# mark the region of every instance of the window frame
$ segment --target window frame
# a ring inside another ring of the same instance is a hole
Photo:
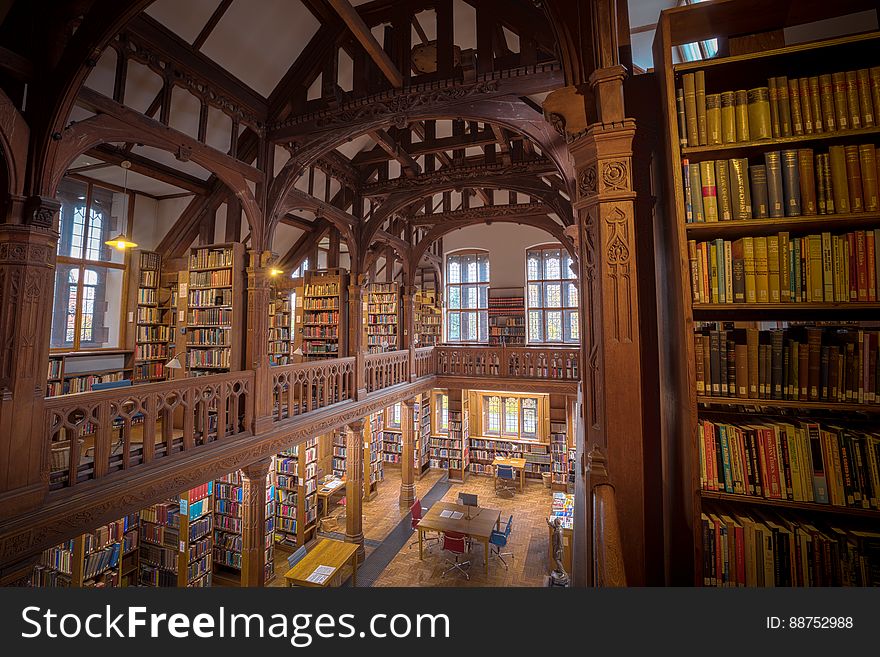
[[[480,435],[484,437],[499,440],[512,440],[520,442],[528,442],[541,443],[547,442],[549,426],[549,403],[546,395],[524,394],[482,391],[479,393],[480,415]],[[524,432],[525,420],[524,401],[535,401],[535,430],[534,434]],[[516,402],[516,431],[512,431],[507,425],[507,407],[510,402]],[[498,431],[489,427],[493,423],[491,406],[497,398],[499,404]]]
[[[436,391],[432,393],[431,400],[432,409],[431,416],[431,429],[432,435],[448,435],[448,393],[444,392]],[[443,403],[445,399],[446,405],[445,421],[446,427],[443,426]]]
[[[56,265],[68,266],[67,277],[74,270],[78,272],[76,287],[76,299],[74,323],[74,339],[72,344],[64,346],[52,346],[50,337],[50,353],[91,352],[118,351],[123,350],[126,342],[126,321],[128,280],[131,251],[125,250],[122,262],[115,262],[89,259],[85,257],[88,250],[89,234],[95,187],[115,193],[122,193],[126,195],[125,223],[127,232],[133,224],[135,197],[136,193],[130,190],[125,190],[109,183],[97,182],[82,176],[70,175],[65,178],[86,186],[81,257],[62,255],[56,250]],[[101,269],[122,271],[121,293],[116,344],[96,347],[82,346],[83,293],[85,285],[86,271],[92,270],[99,275]],[[58,304],[53,302],[53,315],[51,332],[54,333],[54,313],[67,307],[68,303]],[[58,289],[58,267],[56,266],[53,291]],[[66,281],[62,287],[68,290],[68,301],[72,282]],[[60,250],[63,237],[59,237],[57,250]],[[58,226],[59,233],[62,228],[59,214]],[[104,245],[104,239],[100,239],[99,248]],[[107,233],[108,237],[113,229],[108,227]],[[64,309],[64,314],[69,315],[68,311]]]
[[[581,291],[577,275],[572,272],[570,278],[563,277],[563,269],[566,258],[573,260],[571,255],[561,243],[547,243],[528,247],[525,251],[525,286],[524,291],[525,305],[526,345],[544,346],[565,345],[581,345],[580,335],[575,339],[566,339],[566,326],[565,319],[567,313],[574,313],[578,316],[576,323],[579,331],[579,314],[581,310]],[[546,278],[544,271],[545,251],[560,251],[560,278]],[[560,330],[561,334],[561,340],[548,340],[548,312],[559,312],[561,316]],[[560,306],[547,306],[545,288],[546,284],[560,284]],[[528,266],[530,255],[536,252],[540,252],[541,269],[539,278],[530,278]],[[541,340],[533,339],[530,318],[532,311],[539,312],[541,317]],[[578,303],[573,306],[566,304],[565,285],[568,283],[575,285]],[[532,306],[530,302],[529,284],[538,284],[540,288],[539,300],[541,305]]]
[[[444,292],[446,301],[443,316],[443,324],[444,342],[454,344],[488,344],[489,338],[488,322],[489,292],[491,281],[491,264],[489,251],[484,249],[460,249],[446,254],[444,262]],[[465,282],[461,280],[457,283],[450,283],[449,268],[450,259],[469,255],[486,257],[487,281]],[[473,313],[477,314],[477,340],[454,338],[449,337],[449,331],[452,315],[459,315],[459,337],[462,329],[461,317],[464,313]],[[477,286],[477,308],[462,308],[463,289],[469,286]],[[454,288],[459,290],[459,308],[450,308],[450,291]],[[480,288],[485,288],[485,307],[480,307]],[[485,323],[486,328],[485,340],[479,338],[479,327]]]

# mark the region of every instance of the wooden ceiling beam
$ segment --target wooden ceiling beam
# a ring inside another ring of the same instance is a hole
[[[84,154],[87,156],[97,158],[110,165],[119,165],[124,161],[128,161],[132,164],[129,170],[197,194],[208,194],[211,186],[205,181],[140,155],[128,152],[123,149],[107,144],[103,144],[91,149]]]
[[[497,138],[491,129],[485,129],[477,133],[469,133],[464,135],[439,138],[425,142],[425,132],[421,122],[414,122],[410,127],[423,141],[412,144],[407,151],[414,159],[422,155],[441,153],[459,148],[480,147],[496,143]],[[352,159],[352,163],[358,166],[369,164],[376,164],[388,160],[390,156],[384,148],[379,146],[355,155]]]
[[[403,87],[404,80],[402,75],[391,59],[376,39],[356,9],[352,6],[348,0],[326,0],[337,13],[392,85],[398,89]]]
[[[525,203],[489,206],[459,210],[429,215],[415,215],[407,219],[412,226],[433,226],[447,222],[458,221],[468,218],[479,218],[488,221],[498,217],[530,217],[545,216],[554,211],[550,206],[542,202],[535,202],[531,203]]]
[[[216,8],[191,45],[196,50],[200,50],[223,16],[232,4],[233,0],[223,0]]]
[[[507,134],[503,127],[496,124],[491,124],[491,128],[501,151],[502,162],[508,165],[511,161],[510,150],[510,145]]]
[[[280,223],[309,232],[312,232],[315,228],[315,222],[309,220],[291,213],[288,213],[280,219]]]
[[[331,228],[329,221],[325,218],[321,217],[316,220],[312,231],[304,233],[278,262],[278,268],[284,270],[288,269],[295,270],[301,263],[312,251],[316,247],[318,243]]]
[[[405,175],[410,176],[421,174],[421,168],[412,156],[392,137],[383,129],[379,129],[368,132],[369,136],[393,159],[400,163]]]

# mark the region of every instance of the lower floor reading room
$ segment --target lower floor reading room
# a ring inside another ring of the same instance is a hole
[[[571,565],[574,447],[571,435],[575,398],[561,394],[433,389],[371,414],[357,422],[284,449],[260,466],[230,472],[44,551],[30,578],[32,586],[101,588],[133,586],[176,587],[240,586],[244,572],[259,568],[257,580],[268,586],[541,586],[567,584]],[[258,522],[259,544],[247,546],[242,538]],[[247,506],[261,492],[260,504]]]

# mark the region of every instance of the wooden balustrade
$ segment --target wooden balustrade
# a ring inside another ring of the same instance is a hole
[[[45,399],[45,405],[50,481],[50,489],[71,487],[88,480],[98,479],[118,470],[127,470],[176,453],[245,433],[250,431],[253,417],[254,372],[242,371],[99,391],[73,394]]]
[[[354,357],[348,357],[272,367],[273,420],[277,422],[354,398],[355,388],[355,372],[356,362]]]
[[[459,376],[492,376],[506,378],[517,378],[574,381],[579,380],[578,363],[578,347],[496,347],[463,345],[461,346],[439,346],[434,349],[435,369],[436,375]]]
[[[409,350],[400,350],[395,351],[375,354],[368,354],[364,356],[365,376],[366,389],[368,393],[409,381]]]
[[[435,374],[434,361],[434,347],[422,347],[415,349],[415,372],[416,378],[423,378]]]

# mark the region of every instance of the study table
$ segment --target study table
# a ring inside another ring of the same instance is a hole
[[[448,502],[437,502],[432,505],[424,516],[419,522],[417,528],[419,535],[419,558],[423,560],[423,545],[425,532],[456,532],[466,535],[483,543],[485,550],[485,571],[488,575],[489,551],[489,539],[493,530],[500,527],[500,510],[477,507],[470,507]],[[461,516],[457,517],[443,517],[444,512],[449,512]]]
[[[357,556],[358,544],[323,538],[292,568],[285,575],[288,587],[298,586],[305,587],[330,587],[341,573],[342,567],[350,561],[352,568],[352,586],[356,586]],[[311,581],[307,578],[320,566],[327,567],[330,571],[322,582]]]
[[[340,493],[344,496],[346,491],[345,481],[341,479],[334,479],[318,485],[317,490],[318,512],[318,518],[320,519],[329,515],[329,506],[334,496]]]
[[[526,460],[523,458],[517,458],[513,457],[509,458],[505,457],[495,457],[492,464],[494,473],[499,465],[508,466],[519,472],[519,489],[521,493],[523,491]]]

